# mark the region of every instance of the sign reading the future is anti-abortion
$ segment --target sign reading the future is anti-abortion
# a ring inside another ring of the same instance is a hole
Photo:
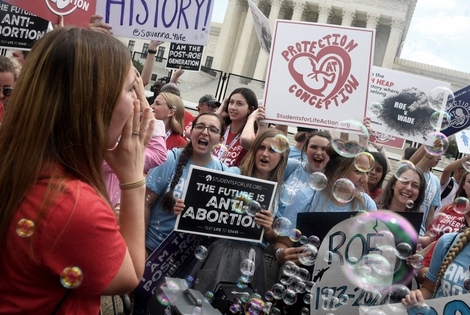
[[[192,165],[189,172],[190,179],[186,183],[183,196],[185,208],[178,217],[175,226],[175,230],[183,232],[245,241],[262,242],[264,229],[256,224],[254,215],[260,208],[271,209],[276,189],[277,183],[239,175],[225,173]]]
[[[130,0],[123,0],[119,1],[109,0],[97,0],[97,13],[104,17],[104,21],[112,26],[113,35],[131,38],[139,38],[151,40],[158,40],[168,42],[202,45],[206,44],[208,40],[213,6],[215,1],[172,1],[164,0],[160,1],[150,0],[142,0],[138,1]]]
[[[353,126],[340,123],[345,120],[356,120],[362,122],[365,116],[368,101],[369,81],[374,46],[375,30],[371,29],[293,21],[277,20],[275,25],[274,36],[268,68],[264,98],[266,119],[269,122],[314,128],[353,131]]]

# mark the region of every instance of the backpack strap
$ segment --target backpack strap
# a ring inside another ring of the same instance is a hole
[[[441,200],[442,200],[448,196],[451,192],[454,187],[455,183],[453,178],[450,178],[450,180],[448,184],[442,192],[441,195]]]

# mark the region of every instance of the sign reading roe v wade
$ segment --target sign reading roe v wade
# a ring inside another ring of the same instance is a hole
[[[97,0],[97,13],[104,17],[104,21],[112,26],[113,35],[131,38],[139,38],[151,40],[158,40],[169,42],[204,45],[208,42],[212,12],[214,1],[210,0],[141,0],[137,1],[133,0]]]
[[[276,20],[274,36],[268,68],[264,98],[266,118],[268,122],[324,129],[331,129],[352,130],[347,125],[343,126],[339,123],[344,120],[356,120],[362,122],[365,117],[369,86],[369,75],[373,58],[373,53],[375,30],[370,29],[292,21]]]
[[[245,176],[226,173],[192,165],[189,171],[189,181],[186,181],[183,196],[185,208],[177,218],[174,230],[183,232],[229,239],[257,242],[262,242],[264,229],[255,223],[254,217],[244,211],[249,206],[258,205],[267,209],[271,209],[276,191],[277,183]]]

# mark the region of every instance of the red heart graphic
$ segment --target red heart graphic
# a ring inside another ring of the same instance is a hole
[[[327,99],[340,91],[349,76],[351,67],[351,59],[349,55],[343,48],[336,46],[329,46],[319,50],[316,56],[312,53],[308,52],[299,53],[290,60],[288,65],[289,71],[294,80],[305,90],[314,95]]]

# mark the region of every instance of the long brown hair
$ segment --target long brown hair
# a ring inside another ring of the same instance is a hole
[[[46,165],[59,166],[64,170],[63,176],[80,180],[92,186],[105,200],[107,195],[102,176],[102,166],[105,152],[109,143],[108,132],[111,116],[122,91],[125,78],[129,71],[131,64],[129,51],[120,41],[110,36],[90,30],[66,27],[55,30],[47,34],[35,44],[24,65],[15,87],[15,91],[10,99],[9,110],[2,123],[0,135],[0,220],[0,244],[3,240],[12,216],[19,206],[24,196],[37,180]],[[47,210],[47,203],[61,187],[49,185],[46,199],[37,212],[41,213]],[[60,176],[53,169],[51,182]]]

